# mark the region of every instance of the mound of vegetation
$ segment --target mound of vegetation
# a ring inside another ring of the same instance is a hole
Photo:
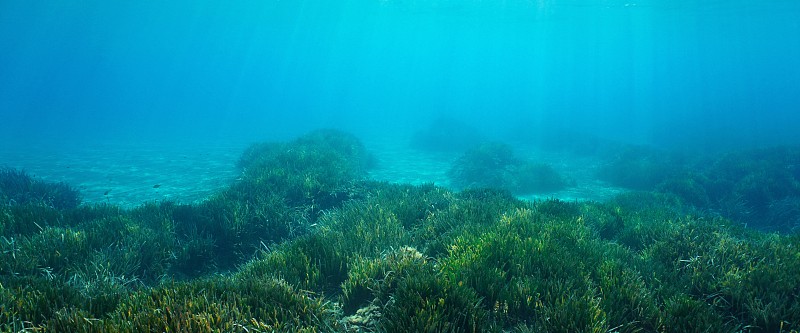
[[[65,183],[56,183],[46,182],[40,179],[35,179],[23,171],[4,167],[0,167],[0,202],[7,205],[18,205],[22,206],[31,205],[41,205],[50,206],[59,209],[66,209],[75,208],[81,203],[82,199],[78,190]]]
[[[320,204],[327,208],[340,202],[357,180],[361,180],[366,175],[366,171],[374,165],[374,158],[366,150],[362,143],[353,135],[334,130],[316,130],[291,142],[281,143],[263,143],[254,145],[247,149],[240,159],[238,164],[243,170],[241,186],[253,186],[271,189],[294,205]]]
[[[720,215],[746,225],[766,230],[788,232],[800,227],[800,148],[772,148],[728,153],[720,155],[700,156],[691,159],[641,147],[624,151],[600,170],[599,177],[622,187],[675,194],[685,202],[701,210]]]
[[[130,211],[107,205],[59,209],[45,205],[29,205],[25,211],[6,205],[0,207],[0,332],[38,331],[49,332],[625,332],[771,332],[800,330],[800,236],[762,233],[739,227],[724,218],[705,215],[672,193],[630,192],[605,203],[569,203],[556,200],[524,202],[501,190],[471,189],[456,193],[433,185],[416,186],[366,181],[357,175],[307,189],[289,189],[303,184],[294,177],[315,177],[316,166],[276,162],[290,160],[284,150],[253,154],[241,179],[202,204],[149,203]],[[299,139],[280,146],[301,154],[311,153],[320,163],[333,163],[321,158],[345,154],[333,148],[309,147]],[[324,210],[316,211],[317,196],[339,193],[340,185],[348,188],[346,196],[328,202]]]
[[[598,170],[598,177],[615,185],[638,190],[652,190],[661,183],[685,173],[687,169],[688,159],[678,154],[643,146],[631,146],[622,149],[611,157],[607,163]]]
[[[458,159],[454,163],[449,172],[449,176],[455,188],[494,188],[505,189],[517,194],[544,193],[557,191],[566,187],[569,183],[550,166],[545,164],[527,162],[517,157],[509,145],[501,143],[486,143],[467,151]]]

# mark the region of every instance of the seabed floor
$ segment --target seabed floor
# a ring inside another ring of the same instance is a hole
[[[201,201],[237,178],[240,172],[234,164],[249,143],[209,144],[186,143],[165,145],[161,143],[100,143],[96,144],[53,147],[42,145],[0,150],[0,166],[22,169],[31,175],[48,181],[65,182],[79,189],[86,204],[107,203],[129,208],[151,201],[171,200],[181,203],[191,203]],[[450,183],[446,174],[451,165],[460,155],[455,153],[433,153],[412,149],[405,141],[379,140],[364,143],[377,160],[377,166],[368,174],[371,179],[395,183],[418,184],[431,183],[449,188]],[[515,152],[522,158],[550,165],[573,182],[573,186],[557,192],[528,195],[520,198],[531,200],[553,198],[569,201],[604,201],[623,191],[596,179],[595,170],[602,162],[594,158],[529,149],[519,149]]]

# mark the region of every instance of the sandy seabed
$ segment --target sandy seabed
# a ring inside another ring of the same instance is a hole
[[[41,145],[0,150],[0,165],[24,170],[32,176],[48,181],[65,182],[79,189],[86,204],[108,203],[128,208],[137,206],[145,202],[169,200],[181,203],[195,203],[203,200],[236,179],[240,173],[235,164],[241,154],[250,143],[212,144],[171,144],[134,142],[54,147]],[[388,140],[364,142],[369,151],[376,157],[377,166],[369,172],[369,177],[375,180],[418,185],[431,183],[446,187],[451,185],[446,173],[453,162],[460,156],[456,153],[434,153],[412,149],[406,141]],[[571,201],[604,201],[623,191],[596,179],[595,171],[601,162],[594,158],[530,149],[517,149],[518,157],[548,164],[573,182],[573,186],[557,192],[522,196],[521,198],[531,200],[553,198]]]

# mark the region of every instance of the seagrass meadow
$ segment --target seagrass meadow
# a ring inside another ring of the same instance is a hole
[[[366,173],[377,163],[357,137],[337,130],[316,130],[291,141],[258,143],[244,151],[237,164],[242,176],[201,202],[190,204],[165,201],[149,202],[133,208],[81,203],[80,193],[68,184],[44,182],[12,168],[0,170],[0,332],[799,332],[800,316],[800,150],[790,147],[687,158],[640,147],[628,147],[598,152],[606,162],[597,177],[630,189],[607,201],[519,200],[514,193],[573,185],[546,165],[520,163],[503,144],[482,145],[456,160],[449,174],[458,190],[432,185],[399,184],[370,180]]]

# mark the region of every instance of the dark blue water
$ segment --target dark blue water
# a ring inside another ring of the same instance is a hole
[[[367,136],[375,133],[406,135],[444,114],[460,119],[495,137],[537,137],[529,133],[563,133],[565,141],[575,132],[608,139],[672,146],[727,147],[800,143],[800,0],[735,1],[555,1],[406,0],[294,1],[41,1],[7,0],[0,2],[0,135],[6,144],[23,145],[29,142],[82,142],[111,140],[202,141],[247,140],[294,135],[319,127],[339,127]]]

